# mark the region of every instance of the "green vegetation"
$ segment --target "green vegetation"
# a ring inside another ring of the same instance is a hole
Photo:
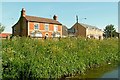
[[[5,27],[5,26],[0,23],[0,33],[2,33],[4,31]]]
[[[0,40],[0,80],[2,77],[2,40]]]
[[[114,26],[115,25],[109,24],[111,25],[107,25],[104,30],[104,37],[108,38],[111,37],[118,37],[118,35]]]
[[[3,67],[3,79],[10,78],[20,79],[25,80],[31,78],[31,79],[38,78],[59,78],[64,75],[73,75],[76,73],[84,73],[86,69],[93,67],[98,66],[105,64],[106,64],[109,62],[113,63],[118,61],[118,39],[112,39],[114,38],[102,40],[97,40],[93,39],[87,40],[84,38],[69,38],[58,40],[49,39],[45,40],[40,39],[20,38],[15,38],[17,39],[7,40],[3,40],[2,47]]]

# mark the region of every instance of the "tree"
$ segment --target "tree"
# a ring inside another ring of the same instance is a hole
[[[4,31],[5,27],[5,26],[0,23],[0,33],[2,33]]]
[[[107,25],[104,30],[104,35],[106,38],[111,37],[115,37],[116,35],[116,28],[115,30],[114,25],[110,24],[111,25]]]

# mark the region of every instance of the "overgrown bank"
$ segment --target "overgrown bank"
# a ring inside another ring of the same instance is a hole
[[[2,48],[3,68],[3,79],[8,78],[22,79],[26,79],[31,78],[31,79],[36,78],[59,78],[63,75],[73,74],[77,72],[78,73],[84,73],[84,71],[88,68],[95,66],[99,66],[100,65],[109,63],[116,62],[119,60],[118,55],[118,39],[113,39],[99,40],[95,40],[93,39],[87,40],[83,38],[70,38],[58,40],[52,40],[54,39],[46,40],[42,40],[26,38],[16,38],[18,39],[8,40],[4,40],[2,43]]]

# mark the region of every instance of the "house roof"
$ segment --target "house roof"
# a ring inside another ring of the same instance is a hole
[[[62,25],[63,29],[69,29],[64,25]]]
[[[55,20],[46,18],[38,17],[34,16],[30,16],[26,15],[25,18],[29,21],[37,22],[48,23],[61,25],[61,23]]]
[[[9,33],[2,33],[1,32],[0,37],[5,38],[11,34]]]
[[[90,25],[82,23],[77,23],[80,25],[81,25],[85,28],[94,29],[98,29],[96,30],[103,31],[95,26]],[[71,28],[77,24],[76,22],[70,29],[68,29],[69,34],[70,33],[74,33],[75,31],[75,29],[73,28]]]
[[[87,28],[91,28],[100,29],[95,26],[90,25],[81,23],[78,24],[80,24],[84,27]]]

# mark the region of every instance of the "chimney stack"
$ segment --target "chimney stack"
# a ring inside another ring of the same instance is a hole
[[[25,8],[22,8],[21,15],[23,17],[27,16],[26,15],[26,13]]]
[[[56,22],[58,18],[55,14],[53,17],[53,20],[56,20]]]

